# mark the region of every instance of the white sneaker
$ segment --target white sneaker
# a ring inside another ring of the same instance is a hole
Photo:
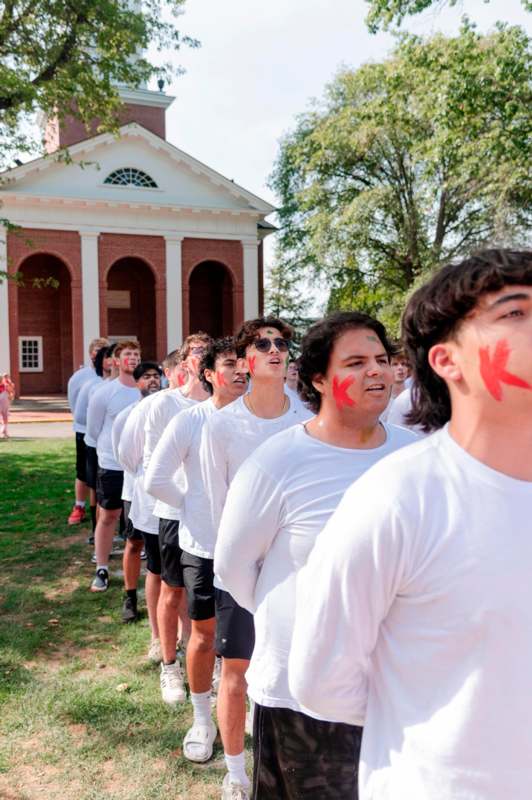
[[[150,644],[147,655],[147,660],[148,660],[156,664],[158,664],[163,660],[161,646],[159,639],[153,639]]]
[[[166,665],[161,662],[161,669],[160,682],[162,699],[167,704],[172,706],[186,701],[186,693],[184,687],[182,672],[179,664],[176,661],[174,664]]]
[[[222,786],[222,791],[221,800],[250,800],[250,787],[237,782],[231,782],[229,772],[225,776]]]
[[[203,763],[207,761],[211,758],[213,751],[213,746],[217,733],[217,729],[215,723],[211,720],[208,725],[204,724],[194,723],[185,735],[183,743],[183,754],[188,760],[199,763]]]

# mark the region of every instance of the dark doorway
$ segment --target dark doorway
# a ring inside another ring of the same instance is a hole
[[[191,333],[201,330],[215,338],[233,334],[233,286],[230,274],[224,265],[215,261],[204,261],[195,267],[189,279],[190,329]]]
[[[66,392],[67,382],[73,371],[71,284],[70,272],[61,259],[50,254],[38,253],[25,259],[19,269],[24,284],[18,287],[19,341],[20,394],[60,394]],[[51,280],[58,283],[56,287],[47,285]],[[27,357],[31,351],[33,356]]]
[[[139,258],[127,257],[114,262],[107,275],[107,307],[108,335],[112,337],[134,337],[140,342],[143,359],[148,360],[156,359],[156,327],[155,282],[153,274],[148,265]]]

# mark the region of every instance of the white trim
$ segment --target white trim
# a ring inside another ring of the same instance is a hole
[[[118,89],[121,100],[125,103],[130,103],[144,106],[157,107],[167,109],[176,98],[157,91],[146,89],[134,89],[119,86]]]
[[[18,349],[19,373],[39,373],[44,371],[43,360],[43,336],[32,335],[30,336],[18,336]],[[23,366],[23,343],[28,341],[33,342],[37,342],[37,367],[28,367]]]
[[[167,329],[167,351],[169,352],[181,345],[183,337],[182,320],[182,237],[174,236],[165,236],[166,260],[166,307]]]
[[[257,317],[259,308],[258,285],[258,241],[242,240],[243,252],[244,293],[244,319],[252,319]]]
[[[89,347],[90,342],[100,336],[99,280],[98,257],[98,231],[80,231],[81,247],[82,291],[83,326],[83,342],[85,363],[90,366]]]
[[[10,372],[10,347],[9,316],[8,283],[7,278],[0,278],[0,372]],[[0,270],[7,273],[7,231],[4,226],[0,226]]]

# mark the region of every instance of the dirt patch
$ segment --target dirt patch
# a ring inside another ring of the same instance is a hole
[[[65,577],[60,580],[56,586],[50,588],[44,592],[44,597],[48,600],[52,600],[72,594],[75,591],[81,586],[81,582],[78,578],[70,577]]]
[[[54,548],[64,550],[75,544],[81,543],[85,542],[86,539],[89,534],[88,530],[81,529],[77,532],[69,536],[63,537],[62,539],[54,540],[53,543]]]

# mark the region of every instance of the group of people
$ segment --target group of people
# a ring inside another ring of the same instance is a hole
[[[82,522],[89,497],[94,531],[96,569],[90,591],[105,592],[109,585],[109,560],[120,519],[125,529],[123,621],[138,620],[137,589],[143,552],[147,561],[145,592],[151,635],[149,658],[160,663],[162,700],[170,705],[188,702],[178,649],[186,650],[186,674],[194,720],[183,741],[183,755],[192,762],[208,762],[219,729],[227,768],[220,795],[227,800],[362,798],[366,800],[524,800],[530,794],[532,738],[532,584],[530,580],[532,496],[532,253],[492,249],[441,269],[411,296],[404,314],[401,346],[391,342],[381,322],[356,310],[335,313],[313,324],[302,339],[297,362],[291,361],[292,327],[272,316],[245,321],[235,336],[214,340],[198,331],[159,364],[143,360],[137,341],[92,342],[93,366],[75,372],[68,386],[76,433],[76,502],[68,522]],[[246,773],[244,746],[248,703],[252,706],[253,776]],[[212,711],[213,683],[218,685],[216,723]]]

